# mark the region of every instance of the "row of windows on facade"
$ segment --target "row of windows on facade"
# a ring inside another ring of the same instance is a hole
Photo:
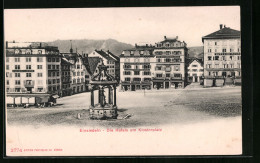
[[[81,80],[79,77],[78,79],[74,79],[72,80],[72,84],[80,83],[84,83],[85,82],[85,78],[81,78]]]
[[[142,66],[142,69],[150,69],[151,67],[151,65],[134,65],[134,69],[140,69]],[[125,64],[124,63],[123,68],[127,69],[131,69],[132,67],[133,66],[129,64]]]
[[[157,43],[156,46],[159,47],[180,47],[184,46],[184,43],[181,43],[178,42],[174,43]]]
[[[155,66],[155,70],[170,71],[171,71],[171,66]],[[173,65],[173,70],[176,71],[180,71],[180,65],[175,65],[174,67]],[[150,69],[151,67],[151,65],[142,65],[142,69]],[[132,65],[129,65],[128,64],[124,65],[124,68],[127,69],[131,69],[132,67]],[[134,69],[140,69],[141,67],[141,65],[134,65]]]
[[[203,72],[205,70],[201,69],[191,69],[192,72]],[[190,69],[187,70],[190,71]]]
[[[32,54],[32,50],[28,49],[24,50],[20,49],[16,49],[15,52],[15,54]],[[38,50],[37,53],[38,54],[42,54],[42,50]]]
[[[73,72],[73,76],[84,76],[84,72]]]
[[[48,72],[48,77],[59,77],[60,75],[60,73],[58,72]]]
[[[61,65],[61,69],[64,70],[69,70],[70,68],[70,66],[68,65]]]
[[[149,71],[144,71],[143,70],[142,75],[151,75],[151,72]],[[126,75],[132,75],[132,72],[130,71],[124,71],[123,74]],[[140,75],[140,71],[134,71],[134,75]]]
[[[224,47],[222,50],[222,53],[226,53],[227,51],[226,47],[225,49]],[[229,52],[235,52],[235,50],[231,48],[230,47]],[[208,49],[209,54],[210,53],[213,52],[212,49]],[[215,49],[215,52],[219,52],[219,50],[217,49]],[[237,52],[240,52],[240,48],[239,49],[238,47]]]
[[[16,62],[21,62],[21,58],[24,58],[22,57],[15,57],[14,60]],[[25,61],[27,62],[31,62],[32,61],[32,57],[25,57]],[[37,62],[43,62],[43,58],[42,57],[38,57],[36,58]],[[10,57],[6,57],[6,62],[10,62]]]
[[[223,41],[217,42],[218,41],[212,42],[213,41],[208,41],[208,44],[207,45],[227,45],[227,41]],[[238,42],[236,43],[233,41],[228,44],[232,45],[236,45],[234,44],[240,45],[240,41],[236,41]],[[222,43],[223,44],[221,44],[221,43]]]
[[[169,55],[171,54],[176,55],[181,55],[182,53],[182,51],[157,51],[153,53],[156,55]]]
[[[212,67],[212,64],[206,64],[206,68],[231,68],[235,68],[234,65],[235,64],[222,64],[222,67],[219,66],[219,64],[215,64],[214,67]],[[239,63],[238,63],[236,68],[240,68],[241,68],[241,64]]]
[[[228,73],[224,71],[223,72],[219,72],[215,71],[217,72],[211,71],[209,71],[208,74],[208,76],[215,76],[230,77],[235,77],[235,75],[236,77],[235,72],[228,72]],[[241,76],[241,72],[239,70],[238,75],[239,76]]]
[[[126,58],[125,57],[124,62],[130,62],[130,58]],[[148,58],[144,58],[144,62],[150,62],[150,59]],[[135,62],[140,62],[140,59],[139,58],[135,58],[134,61]]]
[[[59,79],[55,80],[55,78],[52,82],[52,80],[48,80],[47,83],[48,84],[53,84],[58,83],[61,81]],[[32,80],[24,80],[25,84],[30,85],[34,84],[34,81]],[[21,85],[21,80],[15,80],[15,85]],[[37,80],[37,85],[42,85],[43,84],[43,80]],[[9,85],[10,81],[8,80],[6,80],[6,84]]]
[[[114,64],[116,62],[109,60],[107,60],[107,64]]]
[[[6,91],[9,92],[27,92],[27,89],[23,88],[13,88],[15,89],[11,88],[6,88]],[[36,88],[36,91],[34,92],[45,92],[45,89],[41,87]]]
[[[158,58],[157,57],[156,62],[180,62],[183,60],[180,58]],[[139,58],[135,58],[134,60],[134,64],[136,62],[140,62],[140,59]],[[144,62],[150,62],[150,59],[148,58],[144,58]],[[130,62],[130,58],[125,58],[124,62],[125,61],[126,62]]]
[[[175,78],[181,78],[182,75],[180,74],[172,74],[172,75],[168,73],[164,74],[156,74],[157,79],[158,78],[162,78],[165,77],[170,78],[171,76]],[[141,78],[135,78],[125,77],[125,81],[131,81],[132,78],[132,81],[141,81]],[[143,78],[143,81],[147,80],[151,81],[151,78]]]
[[[241,60],[241,56],[208,56],[208,61],[213,60],[229,61],[234,60],[234,62],[237,58],[237,60]]]
[[[64,71],[66,72],[62,72],[62,76],[70,76],[70,71]]]
[[[20,70],[21,66],[19,65],[15,65],[15,70]],[[26,65],[26,69],[28,70],[32,69],[32,66],[30,65]],[[43,66],[41,65],[37,65],[37,69],[42,69]],[[10,66],[8,65],[6,65],[6,70],[10,70]]]
[[[59,65],[48,65],[48,69],[51,70],[56,70],[54,69],[59,70],[60,66],[59,68]]]
[[[75,69],[83,69],[83,65],[77,64],[75,65],[71,65],[71,68],[73,69],[77,68]]]
[[[30,85],[34,83],[34,81],[30,80],[24,80],[26,84],[29,84]],[[37,85],[43,85],[43,80],[35,80],[37,81]],[[20,85],[21,81],[20,83],[20,80],[15,80],[15,85]],[[7,85],[9,85],[10,81],[9,83],[9,80],[6,80]],[[48,82],[49,81],[46,81],[46,85]]]
[[[48,62],[60,62],[60,58],[56,57],[57,58],[51,57],[49,57],[48,60]]]
[[[8,72],[6,72],[6,77],[11,78],[12,78],[12,73]],[[26,73],[25,77],[32,77],[32,73]],[[21,77],[21,74],[19,73],[13,73],[15,74],[14,77]],[[37,73],[37,77],[43,77],[43,73]]]

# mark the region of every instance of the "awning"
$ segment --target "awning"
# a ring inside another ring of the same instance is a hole
[[[58,95],[54,95],[51,97],[55,98],[59,98],[59,96]]]

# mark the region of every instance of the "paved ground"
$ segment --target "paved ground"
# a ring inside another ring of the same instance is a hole
[[[186,124],[201,122],[207,122],[208,120],[221,119],[228,119],[226,118],[241,116],[242,109],[241,100],[241,87],[219,88],[201,88],[197,85],[192,85],[185,89],[160,90],[128,92],[117,92],[117,98],[119,110],[119,119],[127,114],[133,115],[129,119],[121,120],[110,120],[106,121],[96,120],[90,120],[88,114],[88,108],[90,104],[90,93],[87,92],[58,99],[57,101],[59,105],[51,108],[43,108],[41,109],[35,108],[23,109],[25,108],[13,109],[8,109],[7,114],[8,124],[13,125],[27,125],[36,127],[43,126],[64,125],[75,126],[85,126],[120,127],[158,126],[163,125]],[[76,119],[78,113],[82,114],[82,119]],[[97,93],[95,95],[97,98]]]

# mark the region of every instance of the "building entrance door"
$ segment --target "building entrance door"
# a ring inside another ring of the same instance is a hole
[[[136,87],[135,89],[135,85],[132,85],[131,90],[131,91],[135,91]]]
[[[199,77],[195,76],[195,82],[198,82],[198,78]]]
[[[169,82],[165,82],[165,88],[168,89],[169,87]]]

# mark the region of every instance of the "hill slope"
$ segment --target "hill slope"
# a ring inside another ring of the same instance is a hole
[[[203,58],[203,46],[197,46],[195,47],[188,47],[189,50],[188,51],[189,57],[192,58],[200,58],[198,59]]]
[[[107,50],[111,51],[113,53],[118,56],[121,54],[124,49],[126,49],[133,48],[134,46],[130,44],[119,42],[118,41],[113,39],[101,40],[93,40],[86,39],[82,39],[78,40],[72,40],[72,47],[74,52],[75,52],[77,47],[77,52],[81,54],[83,50],[83,53],[89,53],[95,50],[96,49],[100,50],[101,49],[106,51]],[[60,52],[69,52],[71,45],[70,40],[56,40],[52,42],[48,42],[48,44],[54,46],[58,46]]]

